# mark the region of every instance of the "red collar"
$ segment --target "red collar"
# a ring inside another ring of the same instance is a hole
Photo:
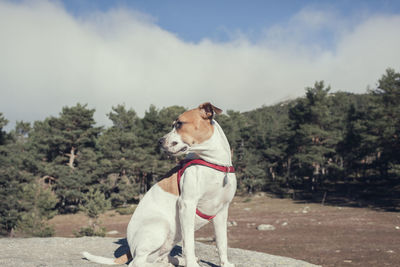
[[[194,159],[189,161],[185,160],[180,163],[181,167],[182,166],[178,171],[177,175],[177,179],[179,194],[181,194],[180,187],[180,182],[182,175],[187,168],[194,165],[199,165],[209,167],[218,171],[228,173],[234,173],[235,171],[234,167],[232,166],[226,167],[228,166],[223,166],[211,163],[201,159]],[[196,210],[196,214],[200,217],[204,219],[209,220],[213,219],[216,215],[212,215],[214,216],[204,214],[197,209]]]

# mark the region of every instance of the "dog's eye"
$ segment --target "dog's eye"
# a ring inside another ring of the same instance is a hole
[[[175,129],[179,130],[182,126],[184,124],[180,121],[176,121],[174,124]]]

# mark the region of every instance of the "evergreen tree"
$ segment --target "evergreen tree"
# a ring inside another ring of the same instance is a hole
[[[378,149],[376,157],[376,166],[379,170],[381,177],[387,179],[392,177],[396,179],[400,178],[400,143],[399,139],[400,133],[400,73],[396,73],[393,69],[387,69],[386,74],[379,80],[377,88],[371,91],[371,93],[374,99],[374,108],[373,112],[376,119],[371,122],[376,130],[376,134],[378,137]]]
[[[101,173],[97,172],[97,163],[99,159],[96,149],[97,138],[101,130],[101,127],[95,127],[95,122],[93,118],[94,109],[88,109],[86,105],[77,104],[75,107],[64,107],[59,117],[51,117],[42,122],[35,122],[31,133],[30,144],[30,148],[35,154],[36,160],[40,163],[37,174],[42,177],[46,177],[55,182],[54,189],[59,199],[58,208],[63,212],[76,212],[83,198],[83,194],[87,191],[89,186],[93,184],[97,184],[101,178]]]
[[[36,180],[35,182],[24,184],[22,188],[20,203],[23,208],[19,213],[20,219],[17,226],[17,230],[23,233],[24,235],[40,237],[51,237],[54,233],[54,229],[46,223],[47,220],[52,218],[58,212],[54,209],[57,202],[57,198],[50,188],[42,187],[43,185]]]
[[[340,142],[338,149],[339,153],[343,156],[345,173],[346,177],[356,179],[361,178],[365,178],[371,174],[370,170],[374,168],[373,163],[377,153],[378,147],[378,139],[374,128],[371,123],[372,121],[376,120],[375,115],[372,111],[372,106],[358,108],[353,104],[352,104],[347,114],[346,129],[345,135],[342,142]]]
[[[15,228],[20,217],[19,212],[21,208],[18,202],[19,190],[19,185],[17,180],[16,182],[14,177],[18,176],[17,171],[14,166],[7,143],[9,143],[10,139],[7,133],[3,129],[7,124],[8,122],[0,112],[0,115],[0,186],[0,235],[7,235]]]
[[[289,112],[292,134],[289,140],[288,153],[292,160],[291,171],[291,177],[289,177],[293,186],[301,188],[311,192],[315,191],[322,183],[331,165],[333,164],[332,159],[338,140],[336,136],[331,133],[332,118],[328,106],[328,95],[330,87],[325,88],[323,81],[315,83],[314,88],[306,88],[306,98],[300,100]]]
[[[52,235],[53,231],[44,221],[54,216],[54,207],[56,203],[56,199],[49,189],[41,187],[40,180],[35,177],[33,173],[36,169],[36,164],[31,154],[27,148],[26,141],[30,127],[29,123],[17,122],[16,127],[10,134],[5,133],[1,128],[0,131],[3,137],[3,142],[0,146],[0,235],[13,235],[13,231],[16,230],[26,235],[41,236],[47,236]],[[0,118],[0,120],[4,122],[2,126],[5,126],[5,120]]]
[[[216,119],[224,130],[231,147],[232,155],[233,159],[232,160],[235,166],[236,173],[238,184],[239,189],[243,189],[250,190],[254,187],[247,186],[252,183],[246,182],[246,180],[253,178],[252,177],[244,173],[250,162],[246,161],[247,150],[250,145],[247,141],[249,137],[248,129],[249,130],[247,121],[245,115],[239,112],[231,110],[228,110],[226,115],[224,114],[219,115]]]
[[[104,176],[108,177],[107,182],[107,194],[110,196],[113,206],[125,205],[128,202],[133,200],[139,194],[139,188],[136,179],[136,166],[138,165],[140,149],[139,147],[137,133],[139,130],[139,119],[133,109],[126,110],[125,106],[120,105],[113,107],[111,112],[107,115],[114,124],[103,133],[99,138],[98,146],[102,154],[101,168]]]
[[[81,228],[79,232],[74,234],[78,237],[85,236],[100,236],[104,237],[106,229],[100,226],[99,217],[100,215],[110,208],[111,205],[109,199],[106,199],[104,193],[97,189],[92,186],[86,194],[85,192],[82,204],[80,205],[80,209],[86,213],[89,218],[89,226]]]

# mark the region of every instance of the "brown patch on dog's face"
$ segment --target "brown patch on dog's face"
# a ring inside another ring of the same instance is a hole
[[[210,138],[212,136],[214,129],[209,118],[204,116],[204,111],[201,107],[194,109],[185,112],[179,116],[177,120],[174,122],[174,126],[177,132],[181,137],[183,142],[189,145],[199,144]]]
[[[173,125],[173,129],[159,140],[159,143],[162,149],[175,156],[184,154],[189,152],[192,145],[199,144],[210,138],[213,134],[214,130],[212,123],[212,121],[214,114],[218,114],[223,111],[219,109],[207,102],[207,103],[202,104],[197,108],[187,111],[180,115]]]

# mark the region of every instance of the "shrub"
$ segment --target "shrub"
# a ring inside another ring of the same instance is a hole
[[[78,232],[74,232],[75,237],[92,236],[97,236],[104,237],[106,233],[106,228],[104,227],[97,227],[90,226],[86,227],[82,227]]]
[[[20,233],[24,236],[43,237],[50,237],[54,235],[54,228],[46,223],[41,217],[36,214],[37,213],[31,212],[33,213],[26,213],[21,216],[21,220],[18,222],[17,226],[16,231]]]
[[[134,212],[137,206],[135,205],[129,205],[131,206],[124,207],[120,207],[116,209],[116,212],[120,214],[121,215],[132,215]]]

